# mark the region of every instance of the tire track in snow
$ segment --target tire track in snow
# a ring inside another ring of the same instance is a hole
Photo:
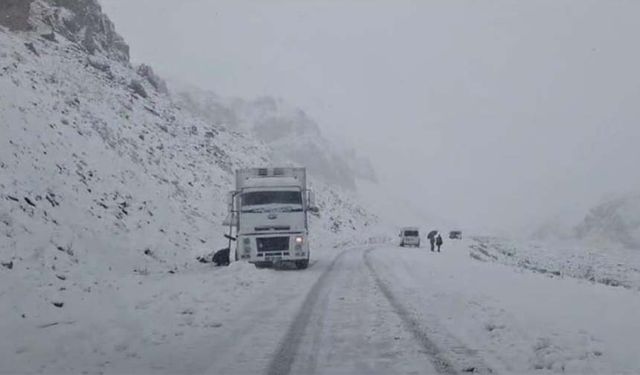
[[[312,287],[305,299],[300,309],[275,353],[273,358],[267,370],[267,375],[286,375],[290,373],[297,354],[297,350],[305,334],[305,328],[308,324],[311,318],[323,290],[327,282],[329,276],[338,262],[348,250],[344,250],[334,259],[327,269],[319,278]]]
[[[429,336],[425,331],[420,321],[407,309],[399,302],[389,287],[380,277],[376,272],[371,262],[369,255],[375,248],[368,248],[363,254],[364,262],[371,273],[377,285],[383,294],[414,338],[423,348],[437,371],[442,374],[457,374],[458,372],[454,366],[455,362],[452,362],[439,347]],[[454,347],[448,348],[450,352],[463,356],[467,360],[459,364],[459,370],[466,373],[493,373],[493,370],[486,365],[482,360],[476,357],[474,351],[459,344]]]

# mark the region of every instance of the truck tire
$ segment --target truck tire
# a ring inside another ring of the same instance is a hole
[[[273,265],[269,262],[257,262],[253,264],[255,265],[254,266],[259,269],[267,268]]]
[[[296,268],[299,269],[305,269],[308,267],[309,263],[309,259],[304,259],[306,260],[299,260],[295,261]]]

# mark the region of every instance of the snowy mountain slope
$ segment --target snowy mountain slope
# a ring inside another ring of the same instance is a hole
[[[531,237],[535,239],[557,241],[556,240],[581,242],[586,247],[616,248],[621,246],[634,250],[640,249],[640,193],[631,193],[606,199],[594,205],[586,214],[582,211],[574,212],[565,212],[547,220],[534,231]]]
[[[31,325],[51,317],[64,316],[63,311],[80,313],[71,301],[79,301],[93,293],[106,296],[125,286],[119,281],[135,275],[159,275],[185,271],[194,266],[196,256],[224,246],[222,221],[226,213],[226,192],[232,188],[233,170],[237,168],[274,164],[264,143],[190,114],[173,105],[171,98],[150,84],[148,72],[134,69],[124,57],[117,41],[115,53],[107,43],[91,51],[83,44],[87,39],[68,38],[62,33],[44,37],[40,29],[17,33],[0,26],[0,231],[0,294],[5,302],[0,310],[5,319],[0,330],[8,333],[13,325]],[[330,187],[311,176],[311,183],[316,191],[321,214],[312,218],[313,252],[341,243],[367,240],[375,218],[337,188]],[[29,24],[44,25],[42,14],[57,13],[73,18],[68,8],[52,7],[48,2],[34,1]],[[110,26],[87,34],[88,29],[78,32],[95,40],[109,40]],[[99,14],[92,14],[89,19],[107,19]]]
[[[631,194],[603,202],[591,209],[584,219],[575,229],[575,233],[578,238],[588,242],[603,245],[612,244],[620,244],[629,248],[640,250],[640,194]]]
[[[248,100],[237,98],[224,98],[212,92],[184,85],[176,84],[174,88],[176,101],[180,106],[213,122],[224,124],[232,129],[245,132],[263,141],[269,146],[272,156],[277,160],[291,160],[299,164],[307,166],[311,172],[328,183],[355,191],[357,180],[376,181],[375,172],[369,160],[358,155],[353,149],[329,142],[323,135],[317,123],[302,110],[289,105],[282,100],[269,97],[264,97]]]

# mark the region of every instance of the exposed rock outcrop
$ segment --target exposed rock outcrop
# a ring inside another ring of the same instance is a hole
[[[0,3],[0,25],[4,26],[13,31],[24,31],[32,29],[29,20],[30,10],[33,0],[2,0]]]
[[[14,31],[21,31],[38,30],[44,35],[48,35],[50,39],[55,38],[55,34],[59,34],[81,46],[92,55],[101,52],[110,58],[123,62],[129,62],[129,47],[121,36],[116,32],[113,24],[103,12],[97,0],[1,0],[0,5],[0,24]]]

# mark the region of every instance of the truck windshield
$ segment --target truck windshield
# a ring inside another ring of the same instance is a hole
[[[418,231],[414,231],[408,230],[410,231],[405,231],[404,234],[405,237],[417,237],[418,235]]]
[[[241,200],[242,212],[289,212],[302,211],[302,196],[300,191],[259,191],[257,192],[248,192],[241,195]]]

